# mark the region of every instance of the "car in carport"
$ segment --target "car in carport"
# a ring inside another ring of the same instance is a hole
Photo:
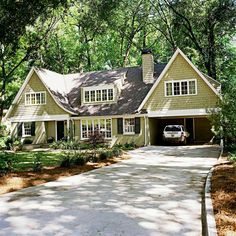
[[[163,141],[166,142],[172,142],[185,144],[187,143],[187,139],[190,135],[186,130],[184,126],[182,125],[168,125],[164,128],[163,133]]]

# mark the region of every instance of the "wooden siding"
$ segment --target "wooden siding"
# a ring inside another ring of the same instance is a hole
[[[144,109],[147,109],[151,111],[166,110],[164,109],[171,110],[193,109],[208,108],[212,108],[217,107],[217,103],[218,99],[217,95],[213,92],[205,82],[193,69],[181,55],[179,54],[166,73],[144,106]],[[187,80],[189,79],[196,79],[197,83],[197,95],[193,95],[175,96],[165,97],[165,81],[180,80]]]
[[[143,146],[145,143],[145,136],[144,131],[145,133],[145,128],[144,118],[140,118],[141,120],[140,134],[129,135],[119,134],[117,132],[117,118],[112,118],[112,139],[110,140],[112,144],[122,144],[134,142],[137,146]],[[75,129],[75,133],[74,137],[76,139],[74,140],[81,141],[81,136],[80,131],[81,129],[80,124],[80,120],[76,120],[74,121]],[[106,117],[101,117],[101,119],[104,118],[108,118]]]
[[[34,72],[23,92],[18,102],[14,107],[12,113],[11,111],[10,117],[29,116],[54,115],[68,114],[63,110],[63,109],[58,106],[47,90],[44,85],[38,77],[36,73]],[[38,92],[41,91],[46,91],[46,104],[44,105],[29,105],[25,106],[25,93],[30,92]]]
[[[138,146],[144,146],[145,144],[145,133],[144,135],[145,129],[145,123],[144,118],[141,117],[140,120],[141,123],[140,132],[139,134],[128,135],[120,134],[117,133],[117,120],[116,118],[112,119],[112,133],[115,145],[116,144],[134,143]]]

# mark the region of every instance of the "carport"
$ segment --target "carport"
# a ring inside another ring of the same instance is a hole
[[[164,129],[166,125],[183,125],[190,134],[189,140],[188,140],[190,144],[200,144],[209,142],[212,138],[213,137],[213,133],[211,131],[211,125],[209,120],[205,117],[150,117],[149,120],[150,140],[150,144],[153,145],[158,145],[163,144],[162,135]]]

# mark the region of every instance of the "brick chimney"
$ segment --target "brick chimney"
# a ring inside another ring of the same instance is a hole
[[[154,62],[152,52],[150,49],[145,49],[143,50],[142,51],[142,76],[143,82],[147,84],[154,83]]]

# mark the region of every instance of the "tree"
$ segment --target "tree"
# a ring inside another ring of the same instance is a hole
[[[48,33],[52,28],[56,20],[50,18],[54,9],[61,5],[66,6],[66,0],[44,0],[40,1],[34,0],[29,1],[25,0],[16,1],[12,0],[8,1],[1,1],[0,6],[0,29],[1,27],[0,36],[0,79],[1,77],[0,86],[0,118],[2,118],[3,110],[5,106],[5,96],[7,92],[6,90],[8,85],[12,81],[14,72],[18,69],[20,65],[28,59],[31,53],[39,48],[40,44],[46,37]],[[37,24],[37,25],[33,30],[30,26]]]
[[[173,13],[173,17],[172,21],[174,25],[174,30],[173,34],[178,45],[195,49],[200,55],[203,61],[203,63],[208,75],[217,80],[217,75],[218,59],[221,55],[222,50],[225,46],[224,43],[235,35],[236,25],[236,2],[233,0],[211,0],[207,1],[167,0],[163,0],[168,7]]]

